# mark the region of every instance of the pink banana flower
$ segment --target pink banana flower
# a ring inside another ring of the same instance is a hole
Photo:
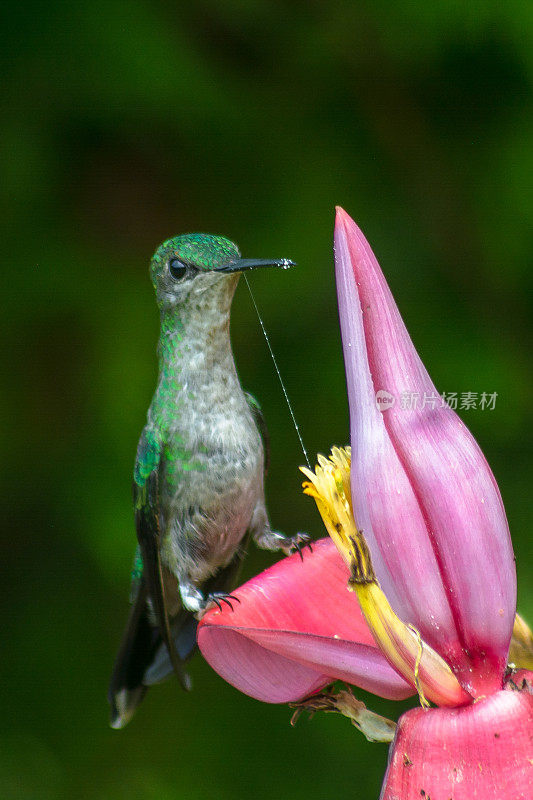
[[[300,702],[302,707],[342,710],[371,738],[391,740],[389,723],[366,710],[351,694],[317,694],[337,679],[390,699],[400,699],[418,693],[422,707],[407,712],[400,718],[391,750],[382,800],[409,800],[413,798],[506,800],[533,799],[533,673],[507,669],[516,608],[516,581],[512,547],[504,509],[495,479],[475,440],[453,410],[440,398],[411,341],[377,261],[359,228],[343,210],[338,208],[335,230],[336,277],[350,411],[351,451],[333,448],[330,460],[321,457],[314,473],[306,469],[305,492],[314,497],[331,538],[314,543],[312,553],[285,558],[235,591],[241,604],[207,612],[200,623],[197,640],[204,657],[224,679],[252,697],[268,702]],[[407,407],[400,400],[407,395],[419,401]]]

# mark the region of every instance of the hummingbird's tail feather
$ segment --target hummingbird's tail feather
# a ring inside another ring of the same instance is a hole
[[[144,579],[140,585],[135,602],[131,609],[118,653],[115,662],[108,690],[108,700],[111,707],[110,723],[112,728],[121,728],[126,725],[143,696],[146,690],[142,683],[142,678],[148,653],[152,653],[157,645],[157,636],[147,617],[146,606],[147,594]]]
[[[182,662],[189,661],[196,649],[196,633],[198,622],[192,613],[183,608],[171,624],[171,633],[176,653]],[[147,687],[161,682],[171,675],[175,670],[166,645],[161,641],[150,664],[144,673],[143,682]]]
[[[170,591],[172,580],[168,581],[172,613],[170,621],[170,634],[174,648],[173,659],[149,610],[147,584],[143,575],[134,601],[115,663],[108,691],[108,698],[111,708],[111,728],[122,728],[129,722],[149,687],[161,682],[175,673],[184,689],[189,690],[191,686],[190,678],[184,667],[197,649],[196,640],[197,620],[192,612],[176,604],[180,595],[173,598]],[[241,564],[246,551],[250,536],[248,532],[230,563],[206,581],[200,589],[207,598],[211,593],[229,592],[236,583]],[[179,661],[180,671],[176,670],[175,660]]]
[[[170,667],[168,675],[174,670],[159,631],[150,621],[147,604],[147,588],[144,580],[142,580],[135,602],[131,610],[121,644],[116,659],[108,691],[108,700],[111,706],[110,723],[111,727],[118,729],[123,727],[128,723],[145,694],[148,686],[155,681],[146,682],[146,676],[159,650],[166,652]],[[190,677],[183,670],[178,677],[186,690],[191,688]],[[181,654],[178,648],[178,653],[181,661]],[[194,634],[196,629],[195,621]]]

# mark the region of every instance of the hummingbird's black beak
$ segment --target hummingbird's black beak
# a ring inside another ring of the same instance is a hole
[[[283,269],[288,269],[296,263],[288,259],[279,259],[275,260],[267,259],[238,259],[215,269],[218,271],[227,274],[236,272],[240,272],[265,267],[277,267]]]

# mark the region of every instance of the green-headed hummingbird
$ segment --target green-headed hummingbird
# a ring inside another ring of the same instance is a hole
[[[234,363],[229,336],[230,308],[241,271],[264,267],[289,268],[293,263],[286,259],[242,259],[236,245],[223,237],[204,234],[186,234],[164,241],[151,260],[151,275],[161,316],[158,383],[138,446],[134,470],[133,493],[138,546],[132,578],[132,607],[109,686],[112,727],[122,728],[130,719],[148,687],[175,672],[185,689],[191,686],[184,664],[195,650],[197,619],[211,602],[232,602],[231,591],[250,536],[260,547],[290,552],[308,539],[303,533],[288,537],[271,529],[264,498],[265,445],[266,430],[258,402],[242,390]]]

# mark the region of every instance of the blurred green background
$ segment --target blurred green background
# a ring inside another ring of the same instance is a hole
[[[360,223],[378,255],[417,346],[440,391],[498,392],[495,409],[462,413],[491,463],[504,496],[516,548],[520,608],[533,621],[531,514],[531,378],[533,155],[533,5],[523,2],[326,2],[235,0],[178,3],[153,0],[92,0],[79,3],[3,3],[0,12],[3,109],[0,121],[5,354],[2,406],[4,441],[3,629],[0,797],[10,798],[152,799],[377,797],[387,753],[384,745],[371,745],[343,719],[324,715],[290,729],[288,708],[262,705],[232,690],[198,656],[191,667],[196,691],[186,696],[174,680],[150,692],[131,725],[120,733],[107,728],[106,686],[126,614],[134,535],[130,497],[132,461],[155,381],[158,317],[146,267],[157,244],[169,235],[198,230],[224,234],[238,242],[245,256],[288,256],[299,263],[291,272],[255,274],[251,280],[310,454],[348,441],[348,422],[332,266],[333,206],[340,203]],[[298,465],[304,460],[245,286],[238,288],[231,329],[242,383],[260,398],[272,433],[272,462],[267,488],[272,520],[280,529],[325,534],[312,502],[301,495]],[[272,562],[272,556],[253,550],[245,568],[248,577]],[[396,718],[400,707],[359,693],[373,708]]]

